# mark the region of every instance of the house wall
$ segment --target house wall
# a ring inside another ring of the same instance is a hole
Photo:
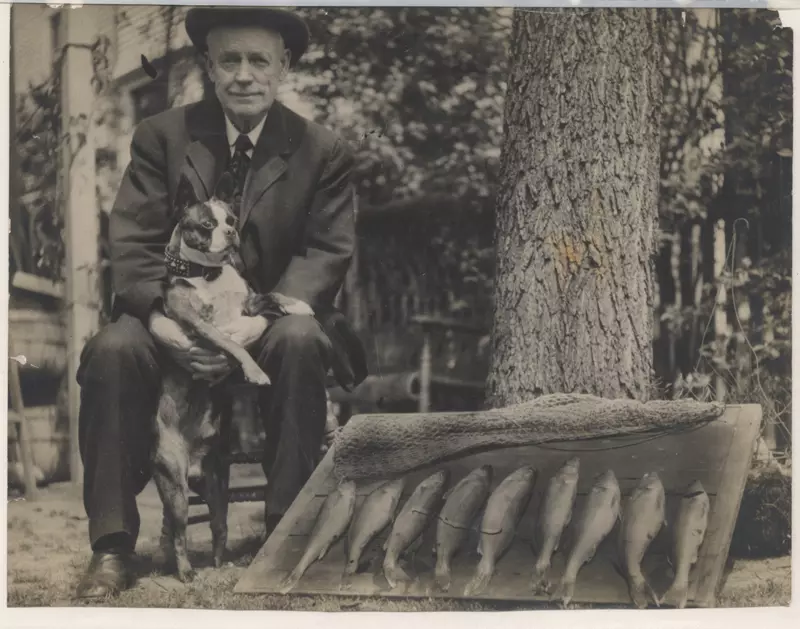
[[[31,85],[44,81],[52,72],[54,59],[60,45],[54,26],[60,11],[93,11],[99,36],[107,36],[111,43],[109,58],[113,81],[112,89],[106,96],[97,99],[95,116],[96,128],[95,143],[103,158],[98,167],[98,201],[102,210],[109,212],[122,173],[130,160],[130,143],[133,131],[139,120],[136,114],[146,92],[154,93],[164,89],[168,106],[178,106],[201,100],[204,95],[203,70],[198,64],[183,25],[186,7],[174,6],[97,5],[71,9],[54,9],[47,5],[15,5],[12,10],[12,26],[15,30],[15,92],[22,93]],[[315,112],[301,97],[302,84],[308,79],[294,73],[279,92],[279,99],[292,109],[309,118],[314,118]],[[174,60],[170,67],[168,85],[156,83],[141,68],[141,54],[152,62],[162,58],[168,51]],[[85,78],[89,90],[89,77]]]

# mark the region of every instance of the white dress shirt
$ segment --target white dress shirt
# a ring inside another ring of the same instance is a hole
[[[235,150],[234,145],[241,133],[234,125],[226,115],[225,117],[227,138],[231,155],[232,156]],[[256,145],[265,123],[266,115],[247,135],[251,141],[253,146],[257,146]],[[248,157],[252,158],[253,149],[250,149],[247,153]]]

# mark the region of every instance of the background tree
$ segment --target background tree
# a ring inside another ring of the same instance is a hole
[[[659,173],[659,140],[662,87],[661,14],[651,9],[515,11],[511,47],[512,66],[508,83],[500,188],[497,201],[495,304],[491,370],[488,384],[490,405],[506,405],[551,392],[587,392],[612,397],[648,398],[652,366],[652,319],[654,291],[650,263],[655,247]]]

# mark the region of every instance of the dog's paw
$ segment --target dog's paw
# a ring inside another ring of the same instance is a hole
[[[187,584],[192,582],[196,578],[197,574],[195,570],[191,568],[180,570],[178,572],[178,578],[182,583]]]
[[[256,366],[255,368],[247,366],[243,367],[243,371],[245,378],[249,383],[261,386],[269,385],[271,382],[269,378],[261,369]]]

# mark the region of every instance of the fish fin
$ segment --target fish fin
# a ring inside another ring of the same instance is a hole
[[[435,581],[438,587],[442,591],[447,592],[451,585],[451,572],[449,562],[445,561],[443,556],[441,559],[437,558],[435,569]]]
[[[492,578],[494,573],[494,566],[493,562],[488,561],[483,557],[477,567],[476,572],[472,580],[466,585],[464,592],[464,596],[473,596],[482,593],[488,585]]]
[[[414,555],[418,552],[422,545],[423,541],[423,536],[419,535],[406,549],[403,554],[408,556],[409,555]]]
[[[686,606],[688,599],[688,580],[680,579],[681,580],[676,579],[672,584],[665,594],[661,597],[660,602],[682,609]]]
[[[661,600],[656,593],[649,582],[645,580],[646,589],[651,599],[656,606],[660,608]]]
[[[384,541],[383,546],[382,544],[382,549],[384,552],[388,550],[389,538],[388,536]]]
[[[327,553],[330,548],[330,543],[322,548],[317,558],[317,561],[322,561],[325,557]]]
[[[400,582],[407,582],[411,580],[408,574],[403,570],[398,561],[390,561],[388,562],[384,562],[384,576],[392,589],[396,588]]]

